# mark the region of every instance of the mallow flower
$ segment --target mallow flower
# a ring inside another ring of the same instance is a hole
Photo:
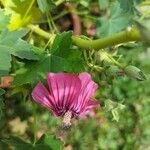
[[[79,74],[63,73],[64,72],[58,73],[53,73],[49,72],[51,73],[47,73],[47,78],[48,88],[44,86],[42,82],[39,82],[35,87],[32,92],[32,96],[34,101],[42,105],[52,111],[54,115],[59,116],[63,116],[64,118],[63,120],[64,126],[69,127],[71,124],[71,118],[85,115],[88,112],[93,108],[99,105],[99,102],[93,99],[92,97],[98,87],[98,85],[91,79],[91,75],[89,73],[85,72]]]

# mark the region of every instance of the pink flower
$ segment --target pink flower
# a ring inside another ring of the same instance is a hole
[[[66,114],[67,118],[68,117],[80,116],[86,113],[91,109],[99,105],[99,102],[92,99],[92,97],[98,87],[98,85],[93,81],[92,80],[90,74],[89,74],[85,72],[84,73],[80,73],[79,75],[67,73],[48,73],[47,75],[48,89],[40,82],[36,85],[34,89],[33,88],[32,96],[35,102],[36,102],[51,110],[56,116],[61,116]]]

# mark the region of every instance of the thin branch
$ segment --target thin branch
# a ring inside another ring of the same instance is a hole
[[[141,41],[141,37],[139,31],[134,27],[130,28],[127,29],[127,30],[117,33],[107,37],[95,40],[90,40],[84,39],[79,36],[72,36],[72,40],[74,45],[78,46],[80,48],[89,50],[90,49],[98,50],[109,47],[117,45],[123,43],[134,41]],[[28,29],[29,27],[32,31],[46,39],[48,39],[52,36],[55,36],[51,34],[50,34],[45,31],[41,29],[37,26],[33,25],[28,25]]]

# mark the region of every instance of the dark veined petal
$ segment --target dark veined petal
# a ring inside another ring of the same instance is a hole
[[[100,102],[99,101],[90,99],[90,101],[89,99],[84,107],[85,108],[81,110],[83,111],[79,113],[83,114],[82,115],[87,112],[96,107],[100,106]]]
[[[46,107],[52,111],[55,115],[59,116],[63,115],[68,112],[72,112],[72,116],[80,116],[84,114],[94,107],[98,106],[100,102],[92,100],[91,97],[95,92],[98,87],[98,85],[91,79],[91,75],[85,72],[78,75],[74,74],[66,73],[48,73],[47,76],[47,80],[49,88],[49,91],[40,81],[33,90],[32,95],[33,99],[38,103]]]
[[[79,112],[79,113],[84,111],[87,106],[89,102],[90,97],[93,95],[98,87],[98,86],[93,80],[92,82],[91,75],[85,72],[82,73],[81,74],[80,72],[79,77],[81,81],[81,90],[79,95],[78,100],[76,104],[74,109],[78,112]]]
[[[36,102],[44,106],[45,107],[47,107],[49,109],[54,109],[55,105],[52,101],[52,96],[51,98],[50,94],[44,85],[40,82],[35,86],[35,87],[32,92],[32,96],[35,102]]]
[[[66,73],[48,73],[47,75],[47,79],[49,87],[50,93],[54,100],[58,110],[63,110],[62,113],[66,112],[66,111],[71,109],[71,107],[75,100],[76,102],[77,100],[77,98],[80,92],[81,84],[81,82],[79,78],[78,79],[78,75]]]

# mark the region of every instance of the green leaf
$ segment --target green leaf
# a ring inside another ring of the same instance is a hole
[[[4,30],[0,35],[0,45],[9,46],[13,46],[16,41],[20,38],[24,37],[28,32],[28,30],[26,29],[22,29],[20,30],[16,30],[9,32],[8,30]]]
[[[111,112],[112,116],[113,116],[113,120],[114,120],[118,122],[119,121],[120,113],[121,111],[125,109],[125,105],[124,105],[120,103],[115,102],[111,100],[106,100],[105,103],[105,108],[104,106],[105,111],[110,112]]]
[[[57,138],[51,135],[47,135],[45,134],[36,142],[35,146],[35,150],[61,150],[63,145],[63,142],[57,139],[55,139]]]
[[[77,49],[69,49],[67,55],[63,58],[65,58],[67,62],[66,66],[65,71],[70,72],[77,73],[81,72],[85,70],[84,66],[84,62],[82,58],[82,55],[81,51],[80,51]]]
[[[102,9],[102,10],[107,8],[109,4],[109,1],[107,0],[98,0],[100,9]]]
[[[40,60],[35,62],[26,63],[25,67],[21,73],[21,71],[17,71],[20,73],[16,73],[16,76],[13,83],[15,86],[19,86],[24,84],[31,83],[35,82],[39,77],[40,76],[45,77],[46,73],[49,72],[62,72],[60,71],[72,72],[77,73],[82,71],[83,70],[84,70],[83,62],[80,51],[76,49],[70,49],[72,42],[71,38],[72,34],[71,32],[65,32],[61,34],[59,34],[57,35],[50,49],[50,55],[48,52],[44,52],[40,54]]]
[[[5,144],[6,143],[11,146],[16,150],[33,150],[33,148],[32,144],[28,143],[21,139],[17,137],[11,136],[10,138],[2,140]]]
[[[41,16],[41,12],[36,6],[35,0],[26,0],[22,1],[18,0],[4,0],[6,1],[2,1],[2,2],[4,6],[5,12],[11,16],[10,19],[10,21],[8,27],[10,30],[14,30],[24,26],[31,22],[38,21]]]
[[[128,66],[124,68],[124,70],[127,76],[128,76],[132,78],[137,80],[142,81],[146,80],[146,77],[140,69],[134,66]]]
[[[24,72],[18,73],[13,82],[13,85],[19,86],[24,84],[36,82],[34,81],[37,80],[39,76],[45,76],[46,73],[51,71],[53,72],[64,71],[65,69],[65,64],[67,63],[66,60],[60,57],[52,55],[46,54],[44,54],[42,58],[39,61],[35,62],[31,62],[26,64]]]
[[[6,91],[0,88],[0,96],[4,94],[5,92]]]
[[[35,53],[34,50],[34,46],[33,46],[22,40],[20,38],[27,34],[27,30],[21,30],[17,31],[17,30],[10,32],[6,30],[4,30],[0,35],[0,63],[0,75],[3,75],[8,74],[9,70],[11,67],[11,55],[12,55],[16,56],[20,58],[24,58],[30,60],[37,60],[38,58]]]
[[[67,66],[65,67],[65,71],[70,72],[76,72],[76,73],[80,72],[84,70],[83,59],[82,61],[81,51],[80,51],[76,49],[71,49],[72,43],[72,32],[64,32],[60,34],[57,34],[57,35],[50,50],[51,52],[52,53],[57,56],[64,58],[67,62],[66,64]]]
[[[68,31],[70,32],[64,32],[60,34],[57,34],[52,45],[50,50],[52,54],[53,53],[54,54],[62,57],[69,53],[68,50],[70,49],[72,42],[72,38],[71,40],[72,34],[72,32]]]
[[[0,31],[4,30],[7,26],[10,20],[10,17],[4,14],[4,10],[2,9],[0,9]]]
[[[120,2],[120,6],[123,10],[123,11],[131,13],[134,13],[135,9],[135,7],[134,9],[135,5],[143,1],[141,0],[118,0],[119,4]]]
[[[118,0],[119,4],[120,2],[120,6],[124,11],[128,12],[132,12],[130,13],[134,12],[134,0]]]
[[[18,86],[29,83],[34,83],[39,77],[40,76],[45,77],[46,73],[49,72],[59,72],[63,71],[72,72],[79,72],[83,70],[83,65],[82,61],[80,57],[80,52],[75,50],[71,50],[69,56],[65,57],[64,58],[56,55],[44,54],[42,55],[40,60],[36,62],[32,62],[26,63],[25,67],[22,72],[17,73],[15,78],[13,82],[13,85]]]
[[[38,5],[41,11],[44,13],[48,11],[54,7],[56,5],[50,0],[37,0]]]
[[[118,123],[120,116],[120,111],[122,111],[125,107],[125,106],[121,104],[117,104],[119,105],[111,111],[113,116],[113,120],[117,121]]]
[[[32,45],[21,39],[18,39],[16,43],[12,48],[11,54],[18,57],[22,59],[25,59],[23,58],[30,60],[38,60],[38,58],[35,53],[34,50],[35,49],[37,48]]]
[[[123,12],[121,8],[120,8],[118,3],[114,3],[111,8],[111,16],[109,18],[105,17],[100,17],[97,22],[98,26],[97,24],[97,32],[98,36],[108,36],[118,32],[124,29],[129,25],[130,25],[131,21],[131,15],[129,13]]]
[[[63,142],[57,139],[55,139],[57,138],[51,135],[47,135],[45,134],[34,144],[36,145],[32,145],[31,143],[25,141],[18,137],[12,136],[8,137],[10,138],[4,139],[3,138],[2,142],[7,144],[12,147],[16,150],[61,150],[63,145]]]
[[[0,66],[0,76],[8,74],[9,70],[11,67],[11,56],[9,52],[4,50],[3,47],[0,46],[0,63],[1,61]]]
[[[0,150],[8,150],[9,149],[8,145],[3,142],[0,140]]]

